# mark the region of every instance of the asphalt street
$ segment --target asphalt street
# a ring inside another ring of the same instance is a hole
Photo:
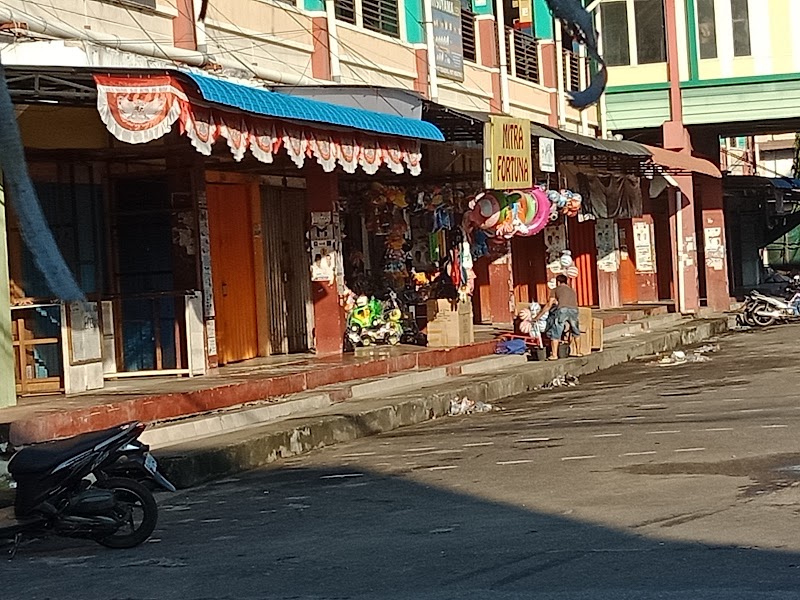
[[[578,386],[537,392],[507,400],[491,413],[452,417],[326,449],[255,472],[172,495],[160,495],[161,519],[155,535],[147,544],[129,551],[111,551],[84,541],[50,539],[26,544],[12,562],[0,561],[0,597],[4,600],[67,599],[402,599],[679,599],[800,598],[800,370],[797,355],[800,325],[724,336],[708,362],[669,366],[640,360],[582,380]]]

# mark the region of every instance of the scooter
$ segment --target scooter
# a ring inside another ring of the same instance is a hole
[[[788,300],[766,295],[753,290],[748,296],[743,313],[745,323],[763,327],[772,325],[780,321],[786,321],[800,318],[800,291],[796,292]]]
[[[145,428],[144,424],[134,422],[101,431],[88,433],[62,440],[33,445],[19,450],[12,457],[7,468],[17,485],[14,507],[0,511],[0,538],[12,543],[11,556],[15,555],[23,538],[51,535],[88,539],[110,548],[133,548],[148,539],[156,527],[159,510],[150,488],[158,487],[174,492],[175,488],[159,471],[156,459],[149,453],[149,447],[137,440]]]

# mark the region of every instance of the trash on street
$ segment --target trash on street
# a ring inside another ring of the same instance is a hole
[[[451,400],[449,412],[450,416],[456,416],[477,413],[491,412],[494,408],[494,405],[478,401],[472,401],[465,396],[461,399],[457,398]]]

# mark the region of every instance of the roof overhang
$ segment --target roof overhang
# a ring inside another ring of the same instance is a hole
[[[719,169],[709,161],[685,153],[673,151],[654,146],[640,145],[649,152],[651,156],[649,162],[658,167],[661,171],[671,175],[692,174],[696,174],[703,175],[718,179],[722,179],[722,175]]]

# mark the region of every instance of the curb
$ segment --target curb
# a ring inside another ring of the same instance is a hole
[[[584,376],[628,362],[632,359],[695,344],[729,330],[727,317],[691,322],[668,331],[646,334],[589,356],[551,363],[527,364],[481,376],[459,376],[446,384],[392,397],[340,403],[315,415],[308,415],[215,437],[201,439],[155,451],[161,467],[169,479],[179,488],[185,488],[239,472],[256,468],[280,459],[299,455],[327,446],[389,431],[448,415],[450,400],[457,396],[466,396],[475,401],[492,402],[531,391],[559,376],[567,374]]]

